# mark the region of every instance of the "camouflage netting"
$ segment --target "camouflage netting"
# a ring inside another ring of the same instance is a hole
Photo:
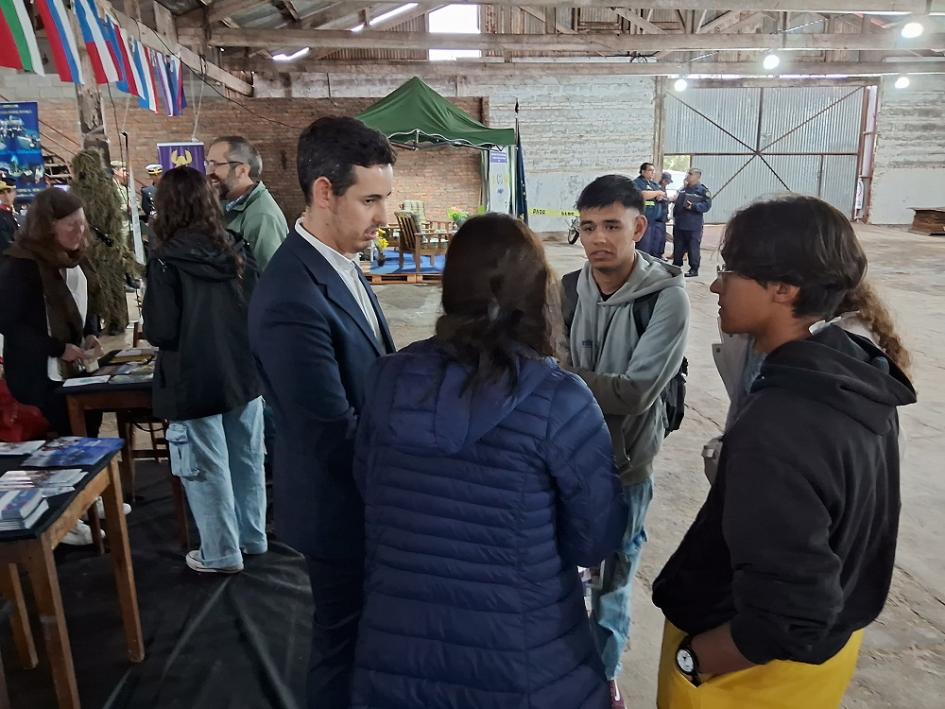
[[[106,331],[124,330],[128,323],[128,315],[125,286],[125,274],[136,274],[139,269],[129,248],[129,237],[123,227],[120,199],[111,176],[105,166],[101,154],[92,150],[83,150],[75,155],[71,164],[72,180],[71,191],[82,200],[89,225],[106,236],[111,243],[107,244],[93,232],[89,239],[89,265],[94,273],[90,280],[90,307],[104,319]]]

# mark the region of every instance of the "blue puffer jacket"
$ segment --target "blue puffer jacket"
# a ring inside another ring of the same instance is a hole
[[[469,371],[449,359],[432,339],[377,361],[356,448],[355,475],[366,506],[366,581],[353,684],[352,708],[601,709],[611,706],[602,666],[592,641],[576,565],[596,565],[619,545],[628,518],[612,459],[611,442],[601,413],[585,384],[549,359],[519,358],[519,381],[513,393],[499,385],[463,390]]]

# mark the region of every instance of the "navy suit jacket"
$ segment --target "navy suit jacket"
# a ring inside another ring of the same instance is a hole
[[[273,409],[277,436],[274,455],[274,509],[276,529],[281,538],[302,553],[319,558],[355,558],[363,555],[363,504],[352,476],[354,439],[365,394],[366,377],[376,358],[395,351],[388,327],[372,288],[366,287],[383,335],[379,343],[355,299],[330,263],[294,229],[269,263],[254,291],[249,310],[249,337],[267,402]]]

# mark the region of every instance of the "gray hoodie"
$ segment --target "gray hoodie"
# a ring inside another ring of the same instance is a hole
[[[604,302],[592,276],[589,262],[582,270],[577,285],[578,298],[570,334],[570,352],[574,371],[587,383],[603,412],[612,437],[614,453],[622,483],[630,485],[645,481],[652,473],[652,461],[658,452],[664,436],[666,417],[660,394],[680,368],[686,349],[690,307],[681,269],[638,251],[637,261],[626,283]],[[633,301],[656,291],[660,293],[643,336],[637,331],[632,312]]]

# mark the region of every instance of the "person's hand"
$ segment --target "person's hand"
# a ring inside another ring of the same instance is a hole
[[[88,335],[82,342],[82,349],[85,350],[86,359],[94,358],[97,359],[105,353],[105,349],[102,344],[95,335]]]
[[[663,201],[666,199],[666,195],[664,192],[660,192],[656,195],[655,200],[658,201]]]
[[[85,357],[85,353],[82,348],[70,343],[71,344],[66,344],[65,349],[60,358],[65,362],[70,363],[74,363],[83,360]]]

